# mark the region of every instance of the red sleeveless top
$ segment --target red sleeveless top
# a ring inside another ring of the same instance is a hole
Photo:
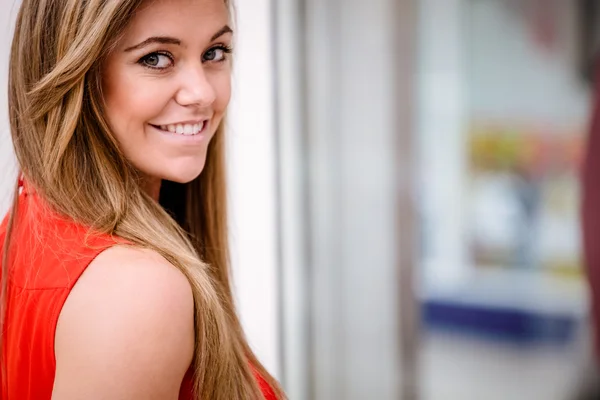
[[[72,288],[93,259],[103,251],[116,244],[117,240],[106,235],[95,234],[85,227],[63,218],[51,210],[38,195],[24,191],[19,197],[16,223],[11,242],[7,303],[7,312],[3,336],[4,340],[3,353],[6,364],[7,382],[1,382],[1,400],[51,400],[56,365],[54,349],[56,327],[60,312]],[[184,379],[179,398],[183,400],[192,400],[192,376],[189,372]],[[266,400],[276,400],[276,395],[261,375],[255,374]],[[0,258],[6,234],[7,217],[0,226]]]

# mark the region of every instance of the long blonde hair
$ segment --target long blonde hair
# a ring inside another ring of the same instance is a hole
[[[264,377],[281,398],[285,398],[276,381],[270,376],[249,348],[236,313],[230,283],[227,230],[223,123],[219,128],[209,147],[205,169],[199,177],[188,184],[164,183],[158,204],[142,190],[139,174],[122,154],[104,116],[101,77],[102,62],[118,40],[142,0],[23,0],[17,19],[10,60],[9,99],[11,133],[19,165],[29,184],[58,212],[99,232],[120,237],[138,246],[155,250],[183,272],[190,282],[194,294],[196,344],[194,362],[195,396],[199,399],[225,400],[262,398],[252,369]],[[17,211],[16,190],[2,255],[2,298],[6,296],[6,288],[10,235]],[[223,0],[231,8],[230,0]]]

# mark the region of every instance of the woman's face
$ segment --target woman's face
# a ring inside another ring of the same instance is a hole
[[[148,180],[147,184],[154,185],[163,179],[184,183],[195,179],[201,172],[205,163],[208,145],[223,118],[230,96],[231,64],[229,54],[231,50],[232,34],[229,24],[229,12],[223,0],[153,0],[145,3],[135,14],[116,47],[109,55],[103,67],[103,89],[106,116],[121,149],[129,160]]]

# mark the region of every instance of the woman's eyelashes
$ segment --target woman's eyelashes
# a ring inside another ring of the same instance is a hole
[[[164,51],[157,51],[146,55],[139,60],[138,63],[139,64],[146,68],[154,70],[165,70],[172,67],[175,62],[175,58],[171,53]],[[202,56],[202,63],[218,63],[226,61],[233,50],[230,46],[222,45],[216,45],[205,52]]]
[[[221,62],[227,60],[228,55],[232,53],[232,48],[229,46],[221,45],[217,45],[206,51],[203,56],[203,62]]]
[[[169,53],[165,52],[153,52],[141,58],[138,62],[144,67],[156,70],[164,70],[174,65],[174,60],[173,56]]]

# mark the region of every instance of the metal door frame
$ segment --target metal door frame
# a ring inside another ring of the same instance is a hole
[[[417,395],[417,307],[414,292],[414,267],[416,259],[415,153],[415,95],[414,80],[416,69],[415,39],[417,0],[372,0],[368,2],[349,0],[273,0],[274,35],[276,54],[276,98],[279,200],[281,327],[282,380],[291,399],[415,399]]]

